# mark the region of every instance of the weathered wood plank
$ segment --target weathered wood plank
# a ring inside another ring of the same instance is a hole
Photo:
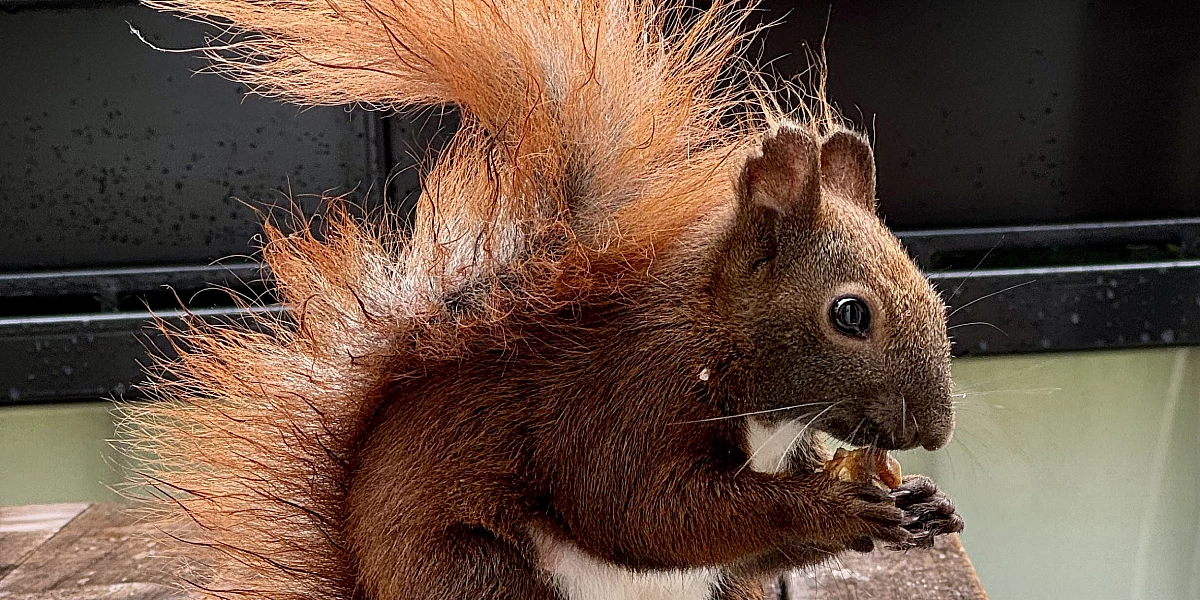
[[[886,600],[988,600],[965,551],[956,535],[940,537],[934,548],[899,552],[882,550],[867,554],[845,553],[835,563],[808,571],[789,574],[784,579],[787,600],[848,600],[863,599]]]
[[[54,504],[52,505],[0,506],[0,580],[2,580],[39,546],[53,537],[56,533],[87,508],[88,504]]]
[[[189,596],[169,585],[170,577],[166,571],[167,563],[158,556],[156,542],[145,540],[145,528],[136,524],[120,505],[95,505],[88,508],[22,560],[7,576],[0,580],[0,600],[81,600],[86,599],[123,600],[181,600]]]
[[[20,553],[15,544],[9,549],[6,535],[43,535],[35,544],[24,543],[22,558],[14,560],[7,576],[0,575],[0,600],[186,600],[192,596],[172,586],[167,561],[161,559],[155,543],[147,540],[148,526],[140,524],[119,505],[61,505],[57,507],[25,507],[21,509],[0,509],[0,557]],[[931,550],[913,550],[905,553],[880,551],[867,555],[847,553],[834,564],[784,577],[783,600],[988,600],[957,537],[947,535]],[[780,599],[778,592],[769,597]]]
[[[0,599],[7,600],[181,600],[189,597],[176,588],[163,584],[139,582],[95,586],[87,585],[69,588],[64,588],[43,592],[25,593],[0,591]]]

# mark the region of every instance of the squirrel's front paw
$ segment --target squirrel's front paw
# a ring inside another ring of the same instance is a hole
[[[904,513],[905,517],[903,527],[913,535],[908,544],[895,544],[900,549],[918,546],[932,547],[936,535],[962,532],[964,525],[962,518],[958,515],[952,502],[937,486],[931,479],[923,475],[911,475],[904,477],[902,484],[889,495],[894,498],[896,507]]]
[[[870,484],[839,482],[841,495],[844,500],[847,515],[850,519],[850,534],[846,548],[861,552],[871,552],[874,548],[875,540],[880,540],[892,546],[912,545],[913,541],[913,533],[903,524],[909,519],[888,492]]]

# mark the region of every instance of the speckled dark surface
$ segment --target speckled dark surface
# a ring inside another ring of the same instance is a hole
[[[1151,12],[1074,0],[975,7],[945,0],[914,7],[875,3],[783,2],[766,2],[769,18],[788,17],[765,35],[766,54],[783,76],[803,70],[802,42],[825,38],[830,66],[830,96],[875,139],[882,212],[899,228],[1200,216],[1200,117],[1195,69],[1200,65],[1200,40],[1189,27],[1200,15],[1200,7],[1180,3]],[[205,63],[198,56],[155,52],[129,32],[128,20],[153,43],[170,48],[195,47],[203,42],[203,27],[133,5],[95,3],[75,9],[22,9],[0,19],[0,38],[6,42],[0,72],[7,89],[0,112],[0,270],[198,261],[246,252],[258,219],[232,196],[255,205],[279,203],[287,186],[297,194],[379,187],[382,171],[409,166],[403,151],[424,152],[419,144],[392,144],[395,156],[380,158],[371,131],[375,118],[337,106],[304,110],[245,95],[243,87],[211,75],[192,77]],[[5,0],[0,6],[35,6],[38,2]],[[405,170],[405,191],[412,191],[415,174]]]
[[[815,47],[824,39],[829,68],[829,95],[851,119],[867,128],[875,141],[881,209],[898,228],[960,227],[1200,216],[1200,36],[1196,35],[1200,4],[1192,2],[1157,3],[1151,11],[1140,3],[1078,0],[1028,0],[983,3],[937,0],[917,3],[767,0],[768,20],[782,18],[784,22],[767,33],[765,57],[783,57],[772,64],[786,76],[796,75],[806,68],[803,39]]]
[[[3,212],[0,241],[0,270],[201,262],[249,252],[250,240],[259,232],[260,218],[242,202],[257,206],[288,203],[281,191],[290,189],[310,211],[317,205],[311,194],[369,188],[379,182],[370,127],[376,120],[365,113],[334,106],[307,110],[245,95],[244,87],[212,75],[192,76],[204,63],[199,57],[154,51],[129,32],[129,23],[141,29],[151,43],[174,48],[199,45],[203,40],[200,26],[130,4],[70,10],[26,10],[0,18],[0,37],[6,46],[0,70],[6,89],[0,114],[0,206]]]

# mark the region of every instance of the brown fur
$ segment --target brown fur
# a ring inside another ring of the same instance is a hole
[[[260,314],[251,327],[195,322],[173,335],[180,357],[164,363],[152,391],[159,401],[129,408],[127,435],[145,466],[140,482],[170,535],[190,543],[196,583],[212,597],[284,599],[558,598],[539,562],[536,535],[568,540],[591,555],[631,569],[718,567],[728,573],[727,599],[760,595],[752,580],[767,570],[812,563],[869,539],[906,543],[899,510],[879,494],[814,472],[822,451],[808,433],[786,474],[748,470],[744,412],[771,410],[762,420],[801,419],[850,441],[891,447],[942,446],[952,428],[943,305],[874,213],[874,165],[867,142],[825,119],[799,125],[775,117],[767,135],[754,135],[737,87],[718,84],[736,71],[737,23],[747,13],[720,3],[704,14],[632,0],[604,4],[387,0],[168,0],[152,5],[234,26],[232,44],[212,53],[219,68],[267,93],[308,103],[459,104],[465,124],[425,183],[413,236],[407,240],[386,223],[373,229],[338,211],[319,241],[306,230],[286,236],[270,226],[263,255],[291,315]],[[828,325],[828,304],[843,291],[859,295],[873,308],[877,325],[866,339],[848,339]]]

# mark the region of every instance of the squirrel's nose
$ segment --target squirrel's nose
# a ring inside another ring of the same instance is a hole
[[[952,412],[948,415],[940,418],[929,419],[927,423],[922,424],[919,434],[919,441],[921,446],[926,450],[933,451],[940,449],[946,446],[952,438],[954,425],[954,417]]]
[[[951,441],[955,424],[954,404],[949,391],[949,382],[945,381],[945,385],[931,386],[933,393],[924,395],[915,393],[908,397],[916,402],[909,404],[912,410],[911,417],[916,425],[916,433],[913,448],[918,444],[926,450],[933,451],[943,448]]]

